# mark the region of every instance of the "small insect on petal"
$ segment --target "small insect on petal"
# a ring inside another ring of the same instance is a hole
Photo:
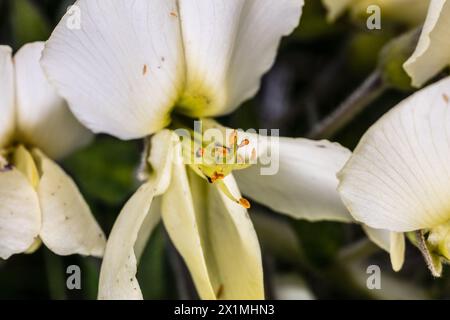
[[[250,203],[247,199],[243,198],[240,198],[239,200],[239,204],[246,209],[250,209],[251,208],[251,204]]]

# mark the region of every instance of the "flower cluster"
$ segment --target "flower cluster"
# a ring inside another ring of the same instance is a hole
[[[299,25],[304,0],[78,0],[75,5],[81,15],[80,28],[69,28],[71,15],[64,16],[47,42],[27,44],[13,57],[10,47],[0,47],[0,258],[5,259],[16,253],[32,253],[42,243],[58,255],[79,254],[103,257],[98,294],[99,299],[141,299],[142,295],[136,276],[139,260],[153,231],[160,222],[188,267],[199,296],[204,299],[263,299],[265,295],[260,247],[248,210],[254,201],[292,218],[313,221],[325,220],[359,224],[371,240],[390,254],[393,270],[401,270],[404,261],[405,236],[420,249],[433,275],[440,276],[443,264],[450,258],[450,77],[438,81],[413,94],[388,112],[367,131],[353,152],[337,143],[271,135],[225,127],[213,118],[229,114],[257,93],[263,75],[272,67],[281,40]],[[95,133],[105,133],[123,140],[142,139],[146,141],[138,176],[142,184],[120,212],[107,241],[75,184],[55,162],[90,141],[92,135],[88,129]],[[450,0],[431,0],[425,24],[415,52],[403,65],[414,86],[422,86],[450,65]],[[357,11],[360,1],[324,1],[332,20],[347,9]],[[426,16],[426,8],[421,5],[407,23],[414,25]],[[404,3],[392,0],[393,13]]]

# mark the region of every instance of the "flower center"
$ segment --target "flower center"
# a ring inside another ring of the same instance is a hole
[[[194,130],[184,128],[180,128],[173,130],[180,136],[184,164],[188,166],[197,174],[212,184],[216,185],[228,198],[246,208],[250,207],[249,201],[243,198],[236,198],[230,191],[226,183],[226,177],[235,170],[241,170],[247,168],[256,163],[256,150],[247,138],[240,138],[237,130],[225,128],[220,126],[214,122],[204,120],[209,124],[213,123],[215,124],[205,129],[202,125],[204,121],[200,122],[196,122]]]

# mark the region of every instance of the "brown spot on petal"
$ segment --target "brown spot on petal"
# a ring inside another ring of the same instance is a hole
[[[143,68],[143,72],[142,70],[144,77],[146,75],[148,71],[148,67],[147,64],[144,64]]]
[[[443,96],[444,101],[447,103],[449,103],[450,100],[448,95],[444,93]]]
[[[172,11],[171,13],[170,11],[170,16],[177,18],[178,16],[178,14],[176,12]]]

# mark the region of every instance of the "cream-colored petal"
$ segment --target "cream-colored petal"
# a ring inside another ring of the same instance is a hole
[[[35,42],[24,46],[17,53],[14,58],[16,77],[16,99],[18,131],[22,141],[39,148],[53,158],[60,158],[65,156],[74,150],[88,143],[92,139],[92,134],[78,122],[69,109],[65,101],[57,95],[55,90],[48,82],[39,63],[44,46],[44,42]]]
[[[393,232],[386,230],[370,228],[370,227],[363,225],[363,229],[366,233],[369,239],[381,248],[388,252],[390,254],[391,262],[393,270],[398,271],[402,268],[404,262],[405,248],[405,241],[404,234],[402,233]]]
[[[146,232],[151,233],[161,217],[155,211],[151,216],[149,213],[155,194],[155,186],[154,181],[143,184],[124,207],[116,221],[109,237],[100,276],[98,299],[143,299],[142,294],[136,278],[137,268],[137,255],[142,253],[142,246],[135,255],[134,246],[141,228],[144,224],[144,220],[152,222],[146,225]]]
[[[153,170],[147,183],[143,184],[127,203],[122,210],[116,221],[109,237],[101,269],[98,295],[99,299],[142,299],[142,294],[136,276],[138,260],[141,255],[146,242],[160,219],[159,204],[159,198],[154,198],[165,192],[168,180],[170,180],[173,154],[172,153],[173,137],[172,132],[165,130],[151,138],[151,150],[149,161]]]
[[[264,289],[262,265],[259,243],[252,223],[246,210],[241,206],[231,200],[213,184],[208,183],[189,169],[189,178],[194,204],[196,220],[210,280],[217,299],[264,299]],[[233,176],[229,175],[223,180],[233,196],[239,199],[240,193]]]
[[[154,230],[160,221],[161,219],[161,197],[154,198],[149,211],[148,211],[147,215],[142,223],[137,237],[134,246],[134,251],[137,262],[139,264],[141,258],[153,233]]]
[[[217,276],[218,284],[216,293],[220,299],[264,299],[264,286],[261,253],[257,236],[247,211],[240,205],[232,201],[222,192],[213,185],[208,185],[208,208],[203,217],[204,239],[210,246],[206,252],[208,256],[213,255],[217,266]],[[232,175],[228,175],[225,179],[225,183],[231,192],[236,198],[240,198],[240,193],[237,185]]]
[[[36,189],[38,188],[39,182],[40,177],[38,169],[34,160],[31,154],[23,145],[18,145],[14,150],[12,157],[12,162],[15,167],[25,176],[33,188]]]
[[[100,257],[103,255],[105,244],[105,236],[102,231],[77,187],[73,181],[58,165],[48,158],[36,148],[33,153],[41,173],[38,188],[38,193],[42,214],[42,228],[40,234],[41,239],[48,248],[57,254],[62,255],[79,254]]]
[[[41,223],[41,216],[38,197],[32,186],[26,177],[18,170],[7,164],[5,159],[0,156],[0,258],[5,259],[9,258],[11,255],[24,252],[34,243],[39,234]]]
[[[405,71],[412,77],[412,84],[417,87],[421,86],[446,67],[450,66],[450,1],[446,0],[431,0],[426,21],[423,28],[422,33],[415,51],[411,57],[405,62],[404,67]]]
[[[69,27],[75,17],[67,13],[58,25],[47,43],[42,60],[42,64],[50,80],[69,103],[72,110],[83,123],[95,132],[105,132],[123,139],[140,138],[155,132],[169,124],[169,114],[179,95],[184,81],[184,60],[176,0],[79,0],[75,4],[79,9],[80,29]]]
[[[344,165],[350,156],[350,151],[338,144],[325,141],[315,141],[298,138],[280,138],[279,142],[275,139],[269,144],[272,149],[272,155],[265,160],[260,159],[258,164],[244,170],[236,171],[235,176],[243,194],[258,202],[267,206],[274,210],[298,219],[305,219],[313,221],[324,220],[347,222],[354,221],[343,204],[336,189],[338,184],[336,174]],[[267,149],[263,145],[266,138],[260,136],[257,149]],[[262,175],[264,168],[274,167],[270,175]],[[270,165],[261,163],[271,158]],[[259,155],[265,154],[270,155],[265,151],[259,150]]]
[[[9,143],[13,133],[15,125],[14,94],[14,70],[12,60],[12,49],[7,46],[0,46],[0,148]]]
[[[187,76],[186,91],[179,104],[183,111],[192,116],[213,116],[225,114],[234,111],[243,101],[252,97],[259,89],[261,77],[273,64],[281,38],[292,32],[299,22],[303,4],[303,0],[267,0],[230,1],[226,0],[180,0],[179,5],[187,68]]]
[[[162,218],[167,231],[173,243],[183,258],[190,272],[197,289],[199,296],[203,299],[215,299],[216,295],[209,276],[206,262],[204,249],[202,246],[195,210],[185,166],[181,160],[182,158],[180,150],[175,152],[171,182],[166,192],[163,196],[162,205]]]
[[[405,232],[434,227],[450,220],[450,144],[450,114],[449,109],[450,81],[449,77],[412,95],[386,114],[366,132],[349,161],[339,175],[340,182],[339,191],[344,202],[355,219],[374,228],[383,229],[399,232]]]
[[[390,235],[390,255],[392,267],[394,271],[399,271],[402,267],[404,262],[405,254],[405,238],[403,233],[391,232]]]
[[[384,250],[388,252],[389,252],[390,248],[390,237],[391,231],[379,229],[375,229],[367,226],[363,224],[362,227],[366,234],[369,239],[379,247]]]

